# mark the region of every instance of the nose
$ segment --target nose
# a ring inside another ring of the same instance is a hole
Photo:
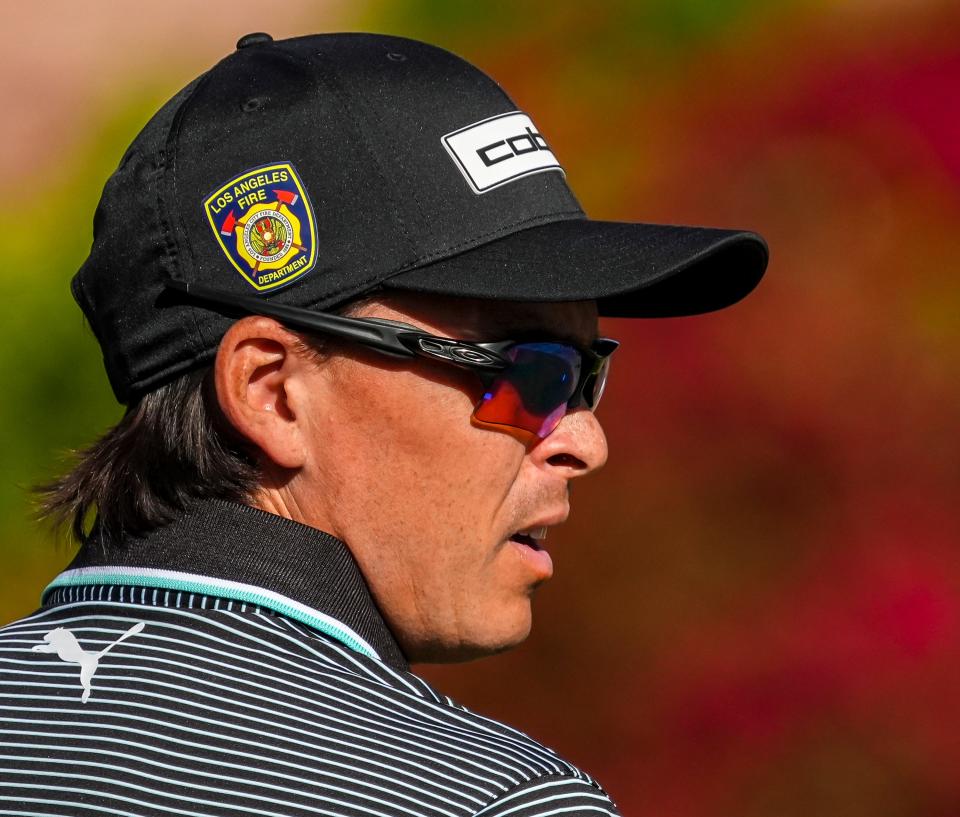
[[[564,416],[555,430],[533,448],[531,455],[538,465],[568,479],[584,476],[601,468],[606,462],[608,454],[607,440],[601,425],[592,411],[582,408],[571,412]]]

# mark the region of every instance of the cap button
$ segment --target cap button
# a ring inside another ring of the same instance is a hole
[[[270,34],[263,32],[254,32],[242,36],[237,42],[236,47],[238,50],[243,49],[252,45],[263,43],[273,42],[273,38]]]

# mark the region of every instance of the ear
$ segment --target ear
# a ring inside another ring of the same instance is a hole
[[[272,319],[259,316],[244,317],[234,323],[221,340],[215,363],[215,388],[221,410],[234,429],[257,448],[269,461],[284,469],[298,469],[306,463],[310,390],[305,381],[309,376],[316,377],[316,365],[302,354],[298,337]]]

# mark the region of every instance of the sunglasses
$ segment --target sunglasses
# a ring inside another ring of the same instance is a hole
[[[597,339],[587,348],[560,341],[514,341],[476,342],[436,336],[410,324],[379,318],[352,318],[295,307],[179,281],[168,281],[167,287],[202,301],[276,319],[289,328],[325,334],[352,341],[390,356],[405,358],[420,356],[474,371],[482,382],[485,391],[473,411],[473,419],[481,425],[519,429],[543,439],[554,431],[568,411],[583,407],[594,410],[601,399],[608,375],[610,357],[620,343],[606,338]]]

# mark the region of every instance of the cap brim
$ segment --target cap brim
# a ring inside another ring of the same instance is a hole
[[[600,314],[609,317],[664,317],[699,314],[731,306],[752,291],[763,275],[768,261],[768,249],[763,237],[753,232],[701,227],[571,219],[531,227],[387,279],[382,283],[387,288],[470,297],[525,301],[597,300]]]

